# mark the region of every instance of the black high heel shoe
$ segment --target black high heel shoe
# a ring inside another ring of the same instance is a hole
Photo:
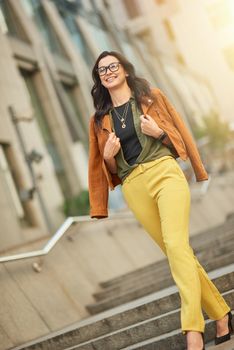
[[[215,337],[215,345],[217,345],[227,341],[230,340],[231,336],[232,332],[233,334],[232,318],[232,314],[230,310],[227,315],[228,315],[228,323],[229,333],[228,333],[224,335],[219,337]]]

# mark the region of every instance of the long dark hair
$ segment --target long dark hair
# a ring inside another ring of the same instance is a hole
[[[114,56],[121,64],[128,75],[126,78],[127,79],[127,83],[133,94],[136,100],[137,105],[140,110],[141,108],[141,102],[143,102],[146,97],[154,98],[151,93],[150,86],[147,80],[136,76],[135,71],[133,64],[128,61],[123,55],[117,52],[113,51],[103,51],[99,56],[96,61],[92,71],[92,76],[94,84],[91,90],[91,94],[93,98],[94,107],[96,111],[94,116],[95,124],[100,127],[103,116],[108,113],[108,112],[113,105],[111,99],[108,89],[104,87],[101,83],[101,81],[97,70],[99,62],[101,59],[107,56]]]

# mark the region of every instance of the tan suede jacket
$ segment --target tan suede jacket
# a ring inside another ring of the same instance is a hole
[[[90,122],[89,143],[90,147],[89,152],[89,187],[90,209],[90,217],[102,218],[108,216],[108,199],[109,187],[112,191],[121,181],[117,175],[110,173],[104,161],[103,157],[104,147],[111,129],[110,116],[106,114],[103,118],[101,128],[97,128],[94,122],[94,117],[91,118]],[[183,160],[189,158],[195,174],[197,182],[198,181],[208,180],[208,175],[202,163],[195,143],[191,135],[183,121],[175,109],[164,94],[158,89],[153,89],[152,92],[156,99],[148,99],[147,103],[142,104],[142,109],[144,114],[148,114],[157,122],[158,126],[166,132],[179,157]]]

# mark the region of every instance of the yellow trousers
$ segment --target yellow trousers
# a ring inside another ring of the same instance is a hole
[[[180,167],[175,159],[169,155],[162,158],[139,165],[133,170],[123,182],[122,189],[125,200],[137,219],[154,240],[160,247],[167,257],[173,278],[179,290],[181,301],[181,326],[183,335],[190,330],[204,332],[205,324],[202,309],[205,311],[210,319],[217,320],[223,318],[225,314],[229,312],[230,308],[227,304],[198,261],[189,242],[190,190],[186,179]]]

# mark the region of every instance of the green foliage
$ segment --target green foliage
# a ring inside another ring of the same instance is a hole
[[[203,121],[205,126],[201,127],[197,127],[194,131],[194,132],[196,139],[199,139],[203,137],[208,136],[209,138],[209,148],[215,151],[223,151],[229,139],[230,133],[230,131],[228,123],[220,120],[218,114],[214,112],[213,112],[208,115],[204,116]]]
[[[83,190],[78,195],[68,199],[65,199],[63,207],[63,211],[66,217],[71,216],[89,215],[89,209],[90,208],[89,201],[89,194],[87,190]]]

